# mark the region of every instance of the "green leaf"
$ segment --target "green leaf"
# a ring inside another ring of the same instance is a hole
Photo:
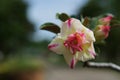
[[[60,33],[60,27],[57,25],[53,23],[46,23],[42,25],[41,25],[40,29],[42,30],[46,30],[57,34],[58,33]]]
[[[0,64],[0,74],[10,74],[16,72],[27,71],[36,70],[40,69],[38,70],[43,70],[45,67],[44,63],[42,63],[44,62],[39,59],[35,58],[25,57],[15,56],[15,58],[9,58],[4,61],[1,63]]]
[[[115,18],[114,17],[111,21],[110,25],[112,30],[113,29],[114,29],[119,27],[120,29],[120,21]]]
[[[87,17],[85,17],[83,23],[83,25],[87,27],[89,25],[90,19]]]
[[[92,30],[96,29],[95,28],[98,24],[98,22],[99,18],[92,18],[90,21],[89,28]]]
[[[97,44],[101,45],[105,45],[106,43],[107,42],[103,39],[99,40],[96,39],[95,45],[96,44],[97,46]]]
[[[56,16],[57,18],[64,22],[70,18],[70,16],[69,16],[65,13],[60,13],[62,14],[57,13]]]

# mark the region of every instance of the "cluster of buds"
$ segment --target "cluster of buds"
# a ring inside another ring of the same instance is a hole
[[[94,30],[95,37],[97,41],[100,41],[107,38],[109,34],[110,28],[110,23],[113,17],[113,15],[109,14],[107,16],[99,19],[98,22],[98,23]]]

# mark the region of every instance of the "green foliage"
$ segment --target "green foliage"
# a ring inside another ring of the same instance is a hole
[[[44,63],[39,59],[35,58],[37,59],[31,57],[27,57],[21,56],[23,57],[15,56],[13,59],[13,57],[6,60],[2,63],[0,63],[0,74],[8,74],[15,73],[19,73],[25,71],[23,72],[28,71],[40,70],[43,71],[43,70],[45,67]]]
[[[77,18],[78,17],[80,16],[78,15],[83,15],[84,17],[88,16],[86,17],[93,17],[98,16],[102,14],[108,13],[112,13],[114,15],[119,19],[120,19],[120,14],[119,16],[120,12],[120,4],[119,6],[120,0],[89,0],[87,4],[80,10],[78,10]]]
[[[57,25],[53,23],[43,23],[45,24],[41,25],[40,29],[43,30],[45,30],[55,33],[55,34],[60,33],[60,27]]]
[[[90,19],[87,17],[85,17],[82,23],[84,26],[88,27],[89,23],[90,23]]]
[[[25,44],[29,43],[28,42],[28,39],[27,38],[30,32],[31,33],[33,31],[33,27],[32,24],[29,23],[26,17],[26,7],[27,7],[25,3],[22,2],[22,0],[0,0],[0,8],[1,6],[0,11],[0,52],[1,50],[4,54],[8,54],[8,53],[16,51],[18,49]]]
[[[56,16],[57,18],[64,22],[70,18],[70,16],[65,13],[60,13],[62,14],[57,13]]]
[[[98,18],[96,16],[94,19],[93,17],[90,21],[89,27],[90,29],[94,29],[96,26],[97,24],[98,26]]]
[[[119,64],[120,64],[120,53],[119,55],[120,51],[120,34],[119,36],[120,32],[120,22],[117,20],[120,20],[120,4],[119,6],[120,0],[89,0],[89,1],[82,9],[78,11],[78,13],[77,17],[82,14],[85,18],[86,16],[89,17],[95,17],[102,14],[111,13],[115,16],[115,19],[112,20],[111,25],[111,29],[110,33],[108,37],[105,41],[106,42],[104,46],[104,44],[99,45],[97,44],[94,45],[97,47],[99,47],[99,51],[101,51],[97,54],[99,55],[97,58],[98,61],[102,61],[113,62]],[[97,18],[93,18],[91,23],[90,26],[91,24],[90,28],[94,28],[93,24],[94,25],[97,24],[97,20],[98,20]]]
[[[49,23],[45,23],[42,25],[40,27],[41,30],[45,30],[55,33],[55,34],[60,33],[60,27],[57,25],[53,23],[47,22]],[[69,16],[65,13],[60,13],[62,14],[57,13],[56,16],[58,19],[64,22],[70,18],[70,16]]]

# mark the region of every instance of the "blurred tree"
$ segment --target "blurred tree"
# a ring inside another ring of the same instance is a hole
[[[26,4],[21,1],[23,0],[0,0],[0,51],[1,51],[5,54],[7,54],[11,52],[15,51],[21,47],[23,45],[27,44],[28,40],[28,36],[34,29],[33,30],[33,25],[29,23],[26,17],[26,9],[27,5]]]
[[[79,18],[81,14],[82,15],[85,17],[85,16],[92,17],[98,16],[102,14],[111,13],[119,20],[120,20],[120,4],[119,6],[120,0],[89,0],[89,2],[80,10],[78,10],[78,13],[76,17]],[[111,62],[112,60],[112,62],[120,64],[120,53],[119,55],[120,51],[120,34],[119,36],[120,32],[120,22],[114,25],[111,26],[116,27],[111,29],[109,37],[106,40],[106,44],[108,45],[96,45],[100,47],[99,59],[97,60],[101,61],[106,61]]]
[[[120,0],[89,0],[89,2],[85,5],[87,6],[85,6],[80,10],[78,10],[78,18],[81,13],[84,17],[85,16],[93,17],[106,13],[111,13],[117,16],[119,20],[120,18],[120,14],[119,16],[120,12],[120,4],[119,6]]]

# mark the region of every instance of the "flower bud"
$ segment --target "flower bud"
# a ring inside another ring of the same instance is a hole
[[[110,23],[113,17],[112,13],[111,15],[110,13],[108,16],[101,18],[98,20],[98,24],[95,28],[94,30],[94,34],[96,39],[96,41],[101,41],[107,38],[109,34],[110,28]]]
[[[104,39],[108,37],[110,29],[110,26],[102,25],[98,25],[94,32],[96,40],[99,41]]]
[[[112,21],[113,15],[112,14],[108,14],[108,16],[104,17],[100,19],[99,18],[99,23],[103,25],[110,25],[111,19]]]

